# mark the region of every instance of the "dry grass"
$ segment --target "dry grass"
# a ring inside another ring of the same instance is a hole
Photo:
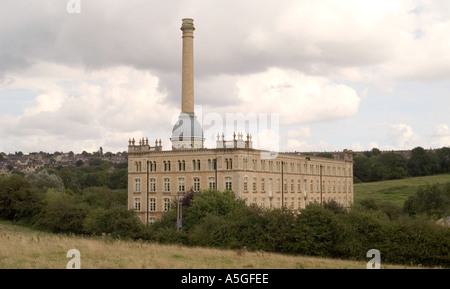
[[[253,252],[233,250],[223,250],[204,248],[197,248],[172,245],[163,245],[140,241],[127,241],[75,236],[68,236],[45,233],[19,226],[12,225],[6,222],[0,222],[0,268],[28,269],[64,269],[71,258],[66,257],[67,251],[71,249],[78,249],[81,254],[81,269],[107,268],[122,269],[128,268],[133,269],[292,269],[303,268],[307,269],[326,268],[341,269],[345,268],[362,269],[366,268],[366,263],[343,260],[296,256],[291,256],[262,252]],[[382,265],[382,268],[406,268],[403,266]]]

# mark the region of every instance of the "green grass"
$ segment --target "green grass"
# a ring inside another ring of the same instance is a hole
[[[400,206],[403,206],[404,201],[410,196],[416,193],[420,186],[430,185],[439,183],[444,184],[450,181],[450,174],[442,174],[442,175],[408,178],[397,180],[383,181],[379,182],[361,183],[354,185],[354,202],[357,203],[366,198],[372,198],[379,202],[388,201]]]

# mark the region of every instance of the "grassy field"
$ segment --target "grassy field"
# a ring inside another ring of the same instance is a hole
[[[326,268],[337,269],[365,269],[367,263],[353,261],[297,256],[292,256],[262,252],[247,252],[232,250],[223,250],[204,248],[196,248],[173,245],[163,245],[139,241],[112,240],[107,238],[96,238],[76,236],[69,236],[46,233],[0,221],[0,269],[6,268],[17,269],[65,269],[67,263],[71,258],[65,257],[70,249],[77,249],[81,253],[81,269],[106,269],[110,268],[119,269],[129,268],[134,269],[322,269]],[[391,269],[401,269],[409,267],[382,264],[382,268]]]
[[[354,187],[354,200],[356,204],[361,200],[367,198],[372,198],[378,201],[389,201],[395,204],[402,206],[405,200],[411,195],[417,192],[417,189],[421,186],[428,184],[432,185],[438,183],[442,184],[450,182],[450,174],[442,174],[444,175],[439,175],[420,177],[408,178],[404,179],[387,181],[355,184]]]

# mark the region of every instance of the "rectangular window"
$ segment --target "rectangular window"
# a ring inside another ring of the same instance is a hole
[[[156,179],[152,179],[154,178],[150,179],[150,192],[156,192]]]
[[[232,181],[231,177],[226,177],[225,180],[225,186],[226,190],[232,191]]]
[[[180,192],[184,192],[185,190],[185,179],[183,178],[179,178],[178,181],[178,191]]]
[[[272,196],[273,194],[273,180],[271,177],[269,180],[269,185],[268,183],[269,189],[268,187],[269,192],[269,196]]]
[[[214,190],[216,189],[215,178],[211,177],[210,179],[209,177],[209,188],[210,190]]]
[[[164,212],[166,212],[170,210],[170,199],[168,198],[164,198]]]
[[[139,179],[135,179],[135,188],[134,186],[135,192],[140,192],[141,190],[141,180]]]
[[[200,171],[200,160],[193,160],[193,170],[196,171]]]
[[[200,178],[194,178],[194,184],[193,188],[195,192],[199,192],[200,190]]]
[[[142,163],[140,162],[135,162],[136,173],[137,172],[141,172],[142,168]]]
[[[255,192],[257,191],[257,182],[256,178],[253,178],[252,185],[252,191]]]
[[[151,178],[150,181],[150,192],[156,192],[156,180],[155,178]]]
[[[170,161],[164,161],[163,163],[164,167],[164,171],[171,171],[171,165]]]
[[[180,161],[179,159],[178,164],[178,170],[181,171],[185,171],[185,162],[184,160]]]
[[[228,170],[232,170],[232,159],[225,159],[226,163],[226,169]]]
[[[170,192],[170,179],[168,178],[164,178],[164,192]]]
[[[156,161],[152,161],[154,162],[150,162],[150,171],[152,172],[156,172]]]
[[[154,198],[150,198],[149,201],[149,211],[151,212],[155,212],[156,210],[156,199]]]
[[[265,192],[265,180],[263,177],[261,180],[261,192]]]
[[[141,205],[140,198],[135,198],[134,201],[134,208],[136,211],[140,211],[141,209]]]
[[[212,171],[216,170],[217,160],[215,159],[208,159],[208,167],[210,171]]]
[[[248,177],[244,177],[244,181],[243,186],[244,192],[247,192],[248,190]]]

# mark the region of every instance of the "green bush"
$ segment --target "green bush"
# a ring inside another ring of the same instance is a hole
[[[439,218],[450,216],[450,182],[445,185],[436,184],[432,185],[428,185],[424,187],[420,187],[417,192],[417,193],[409,197],[404,203],[404,211],[410,215],[414,215],[425,214],[429,216],[433,216]]]
[[[60,193],[52,191],[48,191],[46,198],[46,204],[39,218],[38,225],[41,227],[48,229],[53,232],[74,233],[85,233],[83,223],[85,218],[89,212],[89,206],[80,202],[76,196],[65,193]]]
[[[183,225],[185,228],[185,230],[188,230],[208,215],[223,216],[229,214],[235,210],[240,208],[245,207],[245,203],[241,200],[237,200],[233,192],[229,191],[221,192],[213,190],[208,190],[199,193],[195,195],[190,203],[189,207],[185,208],[184,212]]]
[[[40,213],[43,207],[43,195],[40,191],[33,189],[29,181],[21,176],[12,174],[14,175],[0,177],[0,218],[13,221],[23,221],[26,223],[34,223],[38,214]]]
[[[93,234],[98,235],[105,233],[113,237],[130,238],[138,238],[142,233],[142,225],[139,220],[133,212],[128,210],[125,206],[118,206],[105,209],[101,208],[91,211],[86,217],[83,224],[86,231]]]

